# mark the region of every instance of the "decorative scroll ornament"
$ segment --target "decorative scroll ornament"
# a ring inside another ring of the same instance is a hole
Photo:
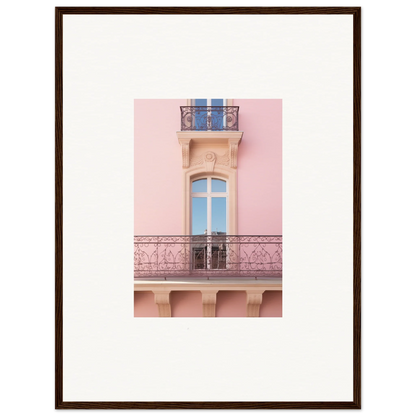
[[[212,170],[215,170],[215,165],[228,166],[230,161],[229,153],[228,151],[222,155],[218,155],[213,152],[207,152],[201,155],[193,155],[191,151],[190,162],[190,167],[202,165],[205,161],[207,173],[210,171],[206,165],[214,161],[215,163]],[[212,157],[208,156],[212,154]]]
[[[230,167],[233,168],[237,168],[237,160],[238,148],[239,140],[231,139],[229,139],[230,157]]]
[[[198,133],[198,136],[193,138],[189,133],[177,132],[179,142],[181,146],[182,154],[182,166],[185,170],[192,166],[199,166],[205,164],[206,172],[213,172],[216,164],[229,167],[235,169],[237,168],[237,160],[239,144],[242,137],[242,132],[232,133],[234,132],[222,132],[214,133],[210,132],[202,133]],[[225,148],[227,145],[228,151],[222,155],[219,155],[214,152]]]
[[[238,116],[239,106],[181,106],[181,131],[238,131]]]
[[[216,156],[214,152],[206,152],[204,156],[205,168],[206,172],[213,172],[216,160]]]
[[[198,156],[191,155],[190,162],[190,166],[198,166],[203,164],[204,162],[204,156],[202,155],[196,155]]]
[[[189,168],[190,164],[190,143],[191,139],[181,139],[180,142],[182,150],[182,167],[185,168]]]
[[[228,166],[230,161],[229,152],[224,153],[226,154],[217,157],[216,163],[219,165]]]

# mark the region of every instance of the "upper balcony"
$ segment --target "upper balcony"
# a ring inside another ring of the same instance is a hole
[[[238,118],[239,106],[180,106],[181,114],[181,131],[238,131]]]
[[[152,236],[134,236],[134,275],[135,279],[143,278],[148,279],[167,280],[171,278],[201,278],[205,279],[216,278],[247,278],[251,279],[282,278],[282,236],[276,235],[234,235],[219,234],[215,235]]]

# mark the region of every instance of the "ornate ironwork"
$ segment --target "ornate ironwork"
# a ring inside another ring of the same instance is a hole
[[[238,116],[239,106],[181,106],[181,131],[238,131]]]
[[[134,236],[134,274],[135,278],[197,277],[207,278],[212,277],[282,277],[282,236],[272,235],[249,236],[245,235],[238,236],[221,234],[222,235],[168,236]]]

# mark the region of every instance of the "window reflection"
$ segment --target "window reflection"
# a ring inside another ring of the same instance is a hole
[[[192,183],[192,192],[207,192],[207,179],[201,179],[193,182]]]
[[[207,197],[192,197],[192,235],[199,235],[206,234],[207,230]]]
[[[226,233],[226,197],[213,197],[212,200],[212,208],[211,231],[212,234]]]
[[[226,182],[222,180],[218,179],[212,179],[211,184],[212,188],[212,192],[226,192]]]

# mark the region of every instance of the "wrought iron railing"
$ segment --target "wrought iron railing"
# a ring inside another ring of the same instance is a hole
[[[239,106],[180,106],[181,114],[181,131],[238,131],[238,116]]]
[[[134,236],[134,278],[199,277],[207,278],[212,277],[282,277],[282,236],[276,235],[238,235],[225,235],[169,236]]]

